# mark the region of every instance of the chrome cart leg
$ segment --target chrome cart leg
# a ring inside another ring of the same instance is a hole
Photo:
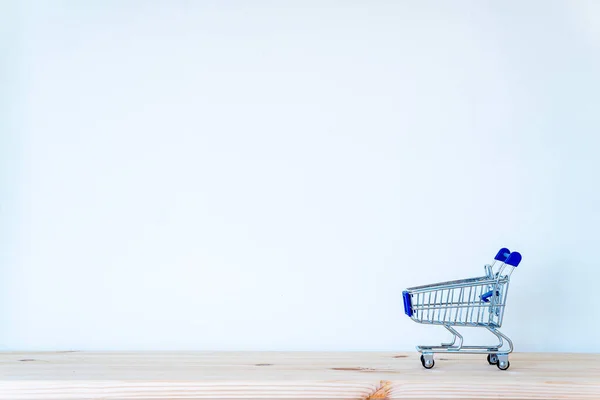
[[[455,344],[458,336],[455,330],[450,328],[447,324],[443,326],[453,334],[453,338],[451,342],[449,343],[441,343],[441,346],[444,347],[453,347]]]
[[[463,336],[450,326],[442,325],[453,334],[453,339],[451,343],[441,343],[441,345],[434,346],[424,345],[417,346],[417,350],[422,353],[431,352],[459,351],[462,347],[463,341]],[[455,345],[457,338],[459,339],[459,344]]]
[[[498,349],[502,348],[503,344],[503,340],[502,336],[504,336],[501,334],[493,328],[487,327],[487,329],[497,337],[499,341],[498,345],[494,346],[493,346],[490,348]]]
[[[512,352],[513,350],[513,344],[511,340],[505,335],[501,332],[495,328],[488,328],[491,332],[495,334],[500,340],[500,346],[497,348],[501,348],[503,343],[503,338],[508,343],[509,347],[508,351],[504,351],[502,352],[507,354]]]
[[[444,342],[441,347],[448,347],[448,350],[457,351],[458,351],[462,348],[463,342],[463,336],[459,333],[453,328],[447,325],[443,326],[454,335],[454,337],[451,345],[449,346],[445,346]],[[453,346],[455,343],[457,338],[459,339],[459,343],[457,346]]]

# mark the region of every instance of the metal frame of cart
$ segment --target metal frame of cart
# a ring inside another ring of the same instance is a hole
[[[484,266],[485,276],[453,281],[444,282],[409,288],[403,292],[405,313],[415,322],[424,324],[441,325],[453,334],[453,341],[435,346],[421,345],[416,348],[421,354],[422,365],[429,370],[434,366],[433,354],[441,352],[487,354],[488,363],[497,365],[502,371],[509,368],[508,354],[513,351],[513,343],[509,338],[498,330],[502,323],[511,274],[521,261],[521,255],[517,252],[511,252],[506,248],[502,248],[497,254],[492,264]],[[463,337],[454,327],[484,327],[498,338],[498,343],[485,346],[463,346]]]

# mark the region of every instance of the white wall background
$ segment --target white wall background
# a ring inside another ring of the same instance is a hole
[[[503,328],[521,351],[600,351],[598,298],[600,226],[600,7],[596,1],[461,1],[455,2],[327,1],[255,2],[235,1],[26,1],[2,1],[4,24],[2,63],[2,144],[0,308],[0,350],[33,349],[407,350],[446,338],[443,328],[416,325],[403,315],[401,290],[412,285],[478,275],[502,245],[523,252],[523,262],[514,275]]]

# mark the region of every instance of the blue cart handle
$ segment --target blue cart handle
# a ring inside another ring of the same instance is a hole
[[[505,262],[505,263],[514,267],[517,267],[520,263],[522,259],[522,257],[520,253],[518,252],[512,252],[508,257]]]
[[[506,248],[501,248],[498,252],[494,259],[501,262],[505,263],[514,267],[516,267],[520,264],[522,257],[519,252],[510,252],[510,250]]]
[[[506,262],[509,257],[511,253],[509,249],[507,248],[501,248],[498,252],[494,259],[498,261],[505,262]]]

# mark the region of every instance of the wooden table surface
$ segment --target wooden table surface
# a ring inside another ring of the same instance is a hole
[[[52,352],[48,353],[0,353],[0,399],[20,400],[57,399],[121,399],[125,400],[194,399],[443,399],[600,399],[600,355],[547,353],[515,353],[510,356],[511,366],[506,372],[488,364],[483,355],[437,355],[435,367],[427,371],[421,366],[417,353],[377,353],[345,352],[339,353],[281,352],[188,352],[118,353]]]

